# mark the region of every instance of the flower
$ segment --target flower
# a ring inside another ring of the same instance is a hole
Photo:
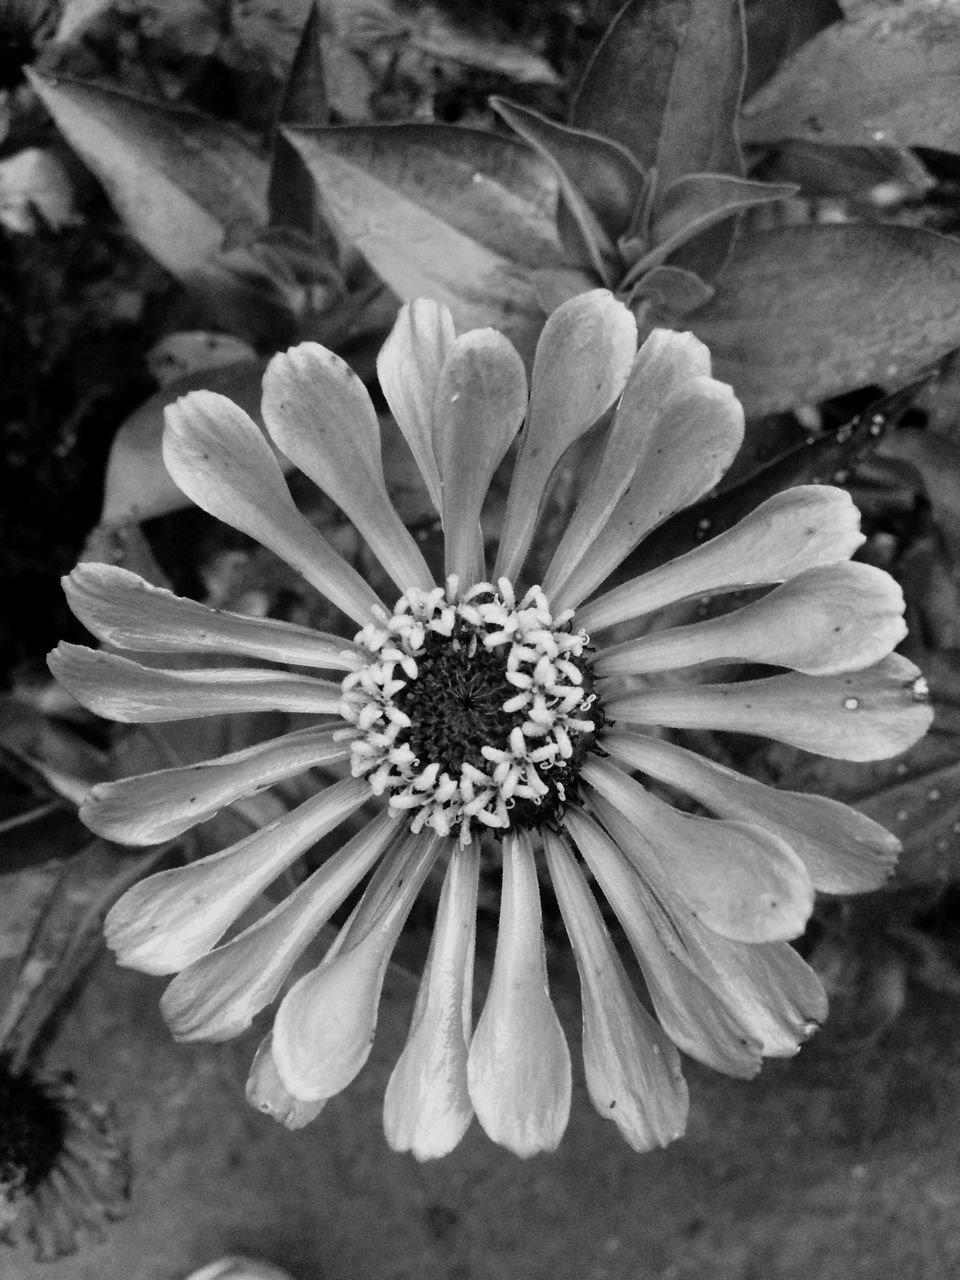
[[[131,1172],[125,1144],[115,1129],[111,1109],[82,1097],[69,1074],[42,1072],[28,1066],[15,1070],[5,1058],[0,1058],[0,1241],[9,1244],[30,1241],[40,1261],[49,1261],[76,1251],[79,1234],[87,1232],[102,1240],[104,1221],[124,1216]]]
[[[571,1057],[549,995],[536,858],[545,859],[581,977],[585,1079],[594,1104],[638,1151],[666,1144],[683,1132],[688,1102],[677,1049],[732,1075],[752,1076],[764,1055],[790,1055],[826,1013],[823,988],[787,940],[804,930],[816,888],[842,894],[875,888],[890,874],[898,841],[866,816],[828,799],[773,789],[669,741],[657,729],[733,729],[839,758],[864,761],[901,752],[924,733],[931,717],[918,670],[892,650],[904,635],[902,594],[888,574],[849,559],[862,541],[857,510],[843,490],[812,484],[775,495],[735,526],[663,566],[605,590],[602,584],[649,531],[712,489],[742,443],[743,413],[730,388],[711,378],[709,353],[693,335],[655,330],[638,349],[634,318],[607,290],[570,299],[548,319],[536,351],[529,402],[525,366],[506,338],[489,328],[456,335],[447,308],[422,299],[404,307],[378,359],[380,383],[443,523],[445,566],[439,585],[387,495],[377,417],[363,384],[337,355],[310,342],[273,357],[264,376],[263,416],[272,444],[339,506],[366,540],[397,594],[384,600],[296,510],[271,447],[251,419],[222,395],[194,391],[168,410],[163,456],[174,480],[196,504],[275,551],[358,627],[352,641],[279,621],[216,611],[152,586],[120,568],[83,563],[65,581],[73,611],[106,644],[153,655],[229,655],[235,666],[147,666],[113,652],[63,645],[50,657],[53,672],[85,706],[121,721],[159,721],[260,709],[305,714],[308,726],[209,762],[95,786],[82,807],[87,825],[109,839],[141,845],[172,838],[241,797],[319,765],[339,766],[344,776],[278,820],[219,853],[142,880],[109,913],[106,937],[122,963],[152,974],[176,973],[161,1006],[179,1040],[234,1037],[279,995],[312,938],[366,878],[362,894],[320,964],[288,985],[250,1073],[251,1100],[292,1126],[305,1123],[356,1076],[369,1054],[386,965],[412,905],[432,868],[443,868],[443,888],[408,1039],[387,1086],[384,1115],[388,1143],[425,1159],[451,1151],[475,1115],[490,1138],[522,1156],[557,1147],[568,1119]],[[524,577],[550,478],[565,451],[615,405],[598,458],[539,583]],[[472,985],[480,848],[503,864],[500,918],[491,981],[474,1027]],[[368,804],[377,811],[297,888],[238,933],[235,923],[306,850]],[[652,632],[643,619],[670,604],[747,587],[767,593],[723,616]],[[523,422],[493,571],[481,532],[484,498]],[[598,906],[594,883],[619,921],[642,968],[654,1014],[636,996]],[[774,671],[749,680],[692,683],[688,670],[703,664],[766,664]],[[686,798],[681,809],[662,798],[662,786]]]

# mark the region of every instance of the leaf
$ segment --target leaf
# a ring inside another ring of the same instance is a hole
[[[605,33],[576,92],[570,121],[574,126],[606,136],[623,145],[645,168],[656,167],[661,182],[668,184],[684,173],[707,171],[742,173],[742,167],[736,129],[744,71],[744,36],[741,0],[629,0]]]
[[[766,86],[751,99],[744,111],[742,130],[744,141],[753,144],[787,138],[802,138],[850,144],[877,142],[958,151],[960,145],[960,13],[955,6],[908,0],[902,4],[827,28],[797,51]]]
[[[529,355],[544,317],[533,284],[533,271],[565,264],[556,227],[557,179],[550,166],[522,143],[477,130],[436,125],[386,125],[315,130],[289,129],[284,132],[304,158],[323,199],[348,236],[386,282],[405,301],[424,294],[450,306],[459,329],[492,325],[503,330]]]
[[[68,142],[95,174],[129,231],[156,260],[182,280],[222,246],[226,232],[233,235],[262,225],[266,218],[267,165],[262,157],[239,135],[223,124],[199,114],[138,98],[120,91],[64,78],[49,79],[27,70],[26,75]]]
[[[748,58],[747,80],[744,89],[744,96],[748,99],[771,77],[790,54],[831,24],[843,20],[843,10],[836,0],[792,0],[788,6],[781,0],[746,0],[746,19]]]
[[[434,58],[451,61],[509,79],[518,84],[559,85],[560,79],[546,60],[535,53],[518,45],[482,36],[451,23],[442,12],[430,5],[421,5],[419,15],[403,35],[412,47]]]
[[[770,413],[874,384],[900,383],[960,343],[960,242],[925,230],[898,225],[847,224],[789,227],[742,237],[721,277],[715,297],[693,317],[693,330],[712,349],[715,376],[733,385],[749,416]]]
[[[909,149],[882,144],[855,146],[787,138],[778,144],[774,152],[753,172],[767,181],[791,182],[799,185],[803,197],[869,198],[876,187],[883,187],[894,190],[900,199],[919,199],[935,185],[935,181],[918,158]]]

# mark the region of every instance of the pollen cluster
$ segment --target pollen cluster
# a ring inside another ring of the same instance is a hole
[[[555,823],[576,780],[585,745],[597,732],[597,716],[587,716],[596,699],[590,667],[584,658],[588,637],[569,628],[570,613],[554,617],[540,587],[530,588],[518,603],[510,581],[476,584],[460,597],[455,577],[431,591],[410,590],[399,599],[391,617],[383,610],[354,638],[372,660],[344,678],[340,714],[352,726],[340,732],[350,742],[353,775],[367,777],[374,794],[385,795],[392,810],[410,812],[410,829],[416,832],[428,827],[444,835],[457,832],[463,844],[485,827],[500,832]]]

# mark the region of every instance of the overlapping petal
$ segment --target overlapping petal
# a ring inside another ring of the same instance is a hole
[[[352,644],[340,637],[275,619],[261,618],[212,608],[153,585],[120,566],[86,562],[79,565],[61,581],[73,614],[101,641],[123,649],[153,652],[200,651],[343,671],[354,669],[360,660]]]
[[[154,974],[175,973],[206,953],[270,883],[301,854],[366,801],[369,791],[362,779],[349,779],[336,783],[282,817],[232,846],[182,867],[151,875],[126,892],[108,913],[104,933],[120,964]]]
[[[716,729],[757,734],[828,757],[859,761],[884,758],[901,753],[923,736],[933,719],[926,685],[916,666],[900,655],[894,653],[862,671],[823,677],[789,674],[728,684],[716,684],[644,690],[607,701],[609,717],[626,723],[693,729]]]
[[[263,1040],[255,1053],[248,1079],[246,1090],[247,1099],[255,1108],[293,1130],[299,1129],[316,1119],[326,1105],[328,1099],[305,1101],[294,1097],[280,1080],[272,1055],[272,1031]]]
[[[232,712],[268,710],[335,715],[342,695],[340,685],[279,670],[241,668],[165,669],[143,666],[136,662],[113,654],[63,642],[47,657],[51,673],[79,702],[101,716],[123,722],[146,723],[198,718]]]
[[[435,585],[422,554],[393,505],[383,474],[379,421],[366,387],[345,361],[321,345],[308,341],[272,358],[264,375],[262,411],[269,434],[279,449],[344,511],[402,592],[412,587],[428,591]]]
[[[622,623],[684,599],[788,580],[804,570],[848,559],[863,543],[859,512],[847,492],[829,485],[802,485],[774,495],[731,528],[674,559],[586,602],[578,611],[578,621],[591,632]]]
[[[524,833],[509,837],[504,846],[502,896],[494,966],[484,1007],[472,1040],[468,1062],[469,1091],[479,1122],[492,1140],[523,1157],[557,1148],[570,1115],[571,1075],[569,1051],[548,990],[539,890],[530,838]]]
[[[162,456],[168,471],[179,488],[200,508],[251,537],[280,556],[338,608],[355,621],[363,625],[380,600],[364,580],[296,509],[274,454],[252,419],[224,395],[196,390],[166,409]]]
[[[509,492],[494,577],[514,578],[521,569],[532,540],[537,517],[550,475],[566,449],[603,415],[623,390],[636,353],[637,331],[634,315],[607,290],[602,289],[575,296],[562,304],[549,316],[538,340],[532,375],[530,402]]]

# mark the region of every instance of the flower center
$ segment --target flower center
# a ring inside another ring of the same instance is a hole
[[[518,604],[509,580],[478,584],[459,597],[455,578],[445,589],[411,590],[400,598],[391,617],[383,611],[355,639],[372,656],[369,664],[345,677],[340,713],[352,726],[340,732],[350,738],[353,774],[368,776],[374,794],[387,794],[391,809],[410,810],[412,831],[428,825],[443,835],[457,830],[463,844],[485,827],[498,832],[556,824],[578,783],[581,761],[602,726],[602,711],[594,709],[593,675],[584,655],[588,636],[569,628],[570,613],[554,618],[541,588],[531,588]]]
[[[0,1190],[8,1193],[22,1189],[29,1194],[50,1173],[62,1151],[66,1119],[60,1109],[36,1080],[26,1073],[15,1074],[0,1060]]]

